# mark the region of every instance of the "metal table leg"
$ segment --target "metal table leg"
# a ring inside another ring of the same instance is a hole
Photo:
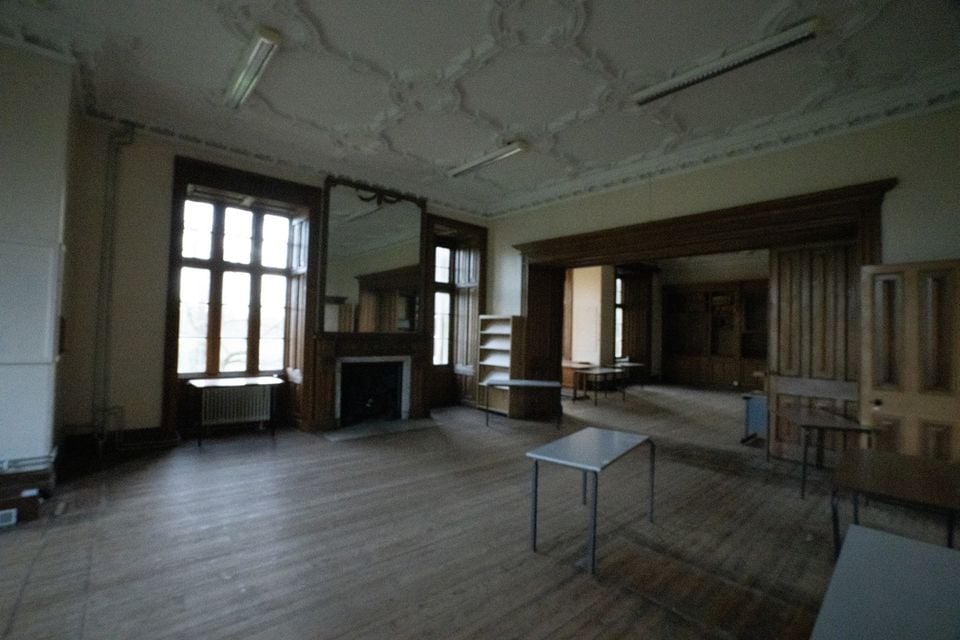
[[[834,549],[834,556],[835,560],[838,558],[840,549],[839,516],[838,511],[839,496],[837,491],[833,490],[831,497],[831,506]]]
[[[582,479],[581,488],[582,504],[585,505],[587,504],[587,474],[586,470],[581,472]]]
[[[596,472],[592,472],[593,478],[593,484],[590,514],[590,532],[588,542],[588,555],[589,571],[591,575],[595,574],[596,564],[597,515],[598,507],[598,484],[599,474]]]
[[[860,524],[859,519],[859,493],[854,493],[852,498],[853,506],[853,522],[858,525]]]
[[[654,521],[654,489],[655,467],[655,445],[652,440],[648,440],[650,451],[650,497],[649,520],[652,524]]]
[[[801,499],[805,499],[805,489],[807,478],[808,455],[809,439],[810,438],[809,429],[801,428],[803,436],[802,476],[801,483]]]
[[[489,427],[489,417],[490,413],[489,400],[489,387],[486,385],[482,385],[484,389],[484,398],[485,420],[485,426]]]
[[[533,464],[532,485],[532,500],[531,523],[531,548],[534,553],[537,549],[537,519],[538,497],[538,461],[534,460]]]
[[[950,512],[947,517],[947,545],[950,549],[954,547],[955,537],[955,525],[956,513]]]

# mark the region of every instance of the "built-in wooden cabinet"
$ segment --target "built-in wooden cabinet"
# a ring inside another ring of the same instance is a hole
[[[743,281],[663,287],[664,318],[663,343],[664,350],[663,367],[665,380],[672,383],[752,389],[762,388],[762,378],[754,374],[766,370],[767,348],[767,281]]]
[[[520,353],[523,331],[523,316],[504,316],[482,315],[479,317],[478,362],[478,385],[497,379],[518,378],[523,377],[519,372],[522,361]],[[489,387],[477,389],[477,407],[513,416],[517,411],[519,397],[516,390]]]

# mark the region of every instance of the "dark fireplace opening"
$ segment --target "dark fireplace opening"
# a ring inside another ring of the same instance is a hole
[[[340,426],[345,427],[368,420],[396,420],[401,418],[402,407],[401,402],[403,362],[345,362],[341,364],[340,419]]]

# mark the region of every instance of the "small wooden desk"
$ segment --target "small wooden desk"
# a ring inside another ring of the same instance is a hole
[[[960,511],[960,465],[938,460],[889,452],[866,450],[851,450],[844,453],[833,475],[831,504],[835,555],[839,553],[841,541],[840,537],[838,508],[840,492],[848,492],[853,494],[853,524],[859,524],[859,496],[862,495],[874,500],[896,504],[945,515],[947,523],[947,547],[953,547],[956,516]]]
[[[824,441],[825,432],[842,433],[843,449],[846,450],[848,434],[866,434],[868,438],[868,446],[872,445],[871,436],[877,430],[872,427],[865,426],[839,415],[833,414],[820,409],[802,408],[787,408],[778,411],[777,415],[789,421],[803,433],[803,448],[801,490],[801,499],[805,498],[805,490],[807,478],[808,452],[810,441],[810,431],[817,431],[816,467],[821,469],[823,465]]]
[[[539,461],[547,462],[580,470],[582,478],[582,502],[586,504],[588,471],[593,477],[593,482],[586,561],[590,574],[595,572],[596,558],[597,501],[599,473],[608,466],[637,447],[647,443],[650,449],[649,493],[650,497],[649,522],[653,523],[654,507],[655,444],[649,436],[633,433],[593,427],[589,427],[527,452],[526,456],[533,460],[531,529],[531,548],[535,553],[537,549],[537,522]]]
[[[559,397],[559,393],[562,387],[560,381],[518,379],[504,378],[493,378],[479,383],[484,389],[485,426],[489,426],[489,420],[490,412],[488,400],[488,390],[490,387],[507,389],[516,388],[558,389],[557,408],[557,429],[561,429],[562,417],[562,404]]]
[[[205,424],[203,418],[205,414],[206,403],[210,400],[210,396],[220,390],[242,387],[258,387],[271,388],[269,400],[270,404],[269,416],[270,420],[271,437],[275,437],[275,427],[272,417],[274,402],[272,388],[283,383],[282,379],[271,376],[254,376],[250,377],[215,378],[203,379],[190,379],[187,384],[198,391],[200,395],[200,410],[197,421],[197,438],[198,446],[202,446],[202,437]],[[229,423],[221,419],[220,423]],[[261,428],[264,421],[260,420]]]
[[[594,404],[597,405],[598,399],[598,389],[599,383],[606,382],[614,382],[620,389],[623,398],[625,401],[625,386],[622,381],[625,374],[623,369],[616,367],[592,367],[588,368],[576,369],[573,372],[574,378],[573,401],[580,399],[577,392],[581,387],[584,393],[583,398],[589,398],[586,391],[588,381],[592,381],[594,385]]]

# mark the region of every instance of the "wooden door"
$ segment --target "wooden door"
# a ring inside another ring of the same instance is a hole
[[[960,334],[957,297],[960,292],[960,261],[933,262],[863,267],[861,277],[862,305],[862,391],[859,410],[860,422],[883,429],[877,439],[877,447],[884,450],[954,461],[960,459]]]
[[[770,413],[770,441],[768,445],[771,455],[796,460],[802,455],[800,433],[790,422],[779,417],[780,410],[789,407],[817,407],[854,417],[857,411],[859,363],[859,251],[853,243],[775,250],[771,252],[770,307],[768,363],[769,367],[768,388]],[[825,448],[834,450],[836,443],[828,437]]]

